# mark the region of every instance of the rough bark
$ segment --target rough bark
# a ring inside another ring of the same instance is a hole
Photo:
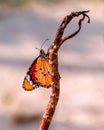
[[[90,18],[89,17],[86,13],[90,12],[88,11],[81,11],[77,12],[73,12],[69,15],[65,16],[65,17],[62,22],[59,26],[56,32],[55,37],[50,48],[49,48],[47,53],[49,54],[49,63],[50,63],[52,67],[53,83],[52,87],[51,88],[50,99],[47,106],[44,114],[40,124],[38,130],[48,130],[49,127],[53,116],[55,111],[56,105],[57,105],[60,93],[60,78],[58,70],[58,51],[61,45],[67,40],[75,36],[80,31],[82,24],[82,22],[85,18],[86,16],[88,19],[88,23],[90,22]],[[80,16],[80,15],[84,16],[79,20],[78,25],[78,30],[72,34],[68,36],[63,36],[64,32],[64,31],[67,26],[71,21],[74,17],[76,17]]]

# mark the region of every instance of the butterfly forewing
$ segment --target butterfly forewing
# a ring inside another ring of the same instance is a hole
[[[34,82],[36,79],[34,72],[34,70],[35,70],[38,57],[37,57],[30,67],[24,79],[23,86],[24,89],[27,90],[33,90],[35,88],[34,83]]]

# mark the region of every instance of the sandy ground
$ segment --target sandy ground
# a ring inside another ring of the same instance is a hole
[[[23,90],[22,85],[23,79],[29,66],[34,59],[38,56],[39,52],[35,48],[40,48],[43,42],[47,37],[51,40],[44,45],[44,48],[46,51],[52,41],[56,30],[65,15],[73,11],[84,10],[90,10],[89,16],[91,17],[91,23],[87,24],[85,19],[81,32],[74,38],[66,42],[62,47],[59,52],[59,69],[61,77],[61,91],[60,98],[53,121],[50,127],[51,130],[100,130],[104,130],[104,43],[103,39],[104,31],[104,3],[81,2],[73,0],[75,1],[66,1],[56,5],[52,4],[46,5],[37,5],[31,4],[25,7],[21,8],[17,8],[13,10],[6,10],[0,17],[0,73],[1,71],[0,81],[1,85],[0,90],[0,130],[36,130],[47,103],[49,99],[49,89],[40,88],[35,90],[31,92],[27,92]],[[22,125],[17,125],[13,124],[12,119],[17,115],[38,115],[40,119],[37,119],[33,122]],[[67,34],[72,33],[77,27],[77,19],[75,19],[68,27],[65,32]]]

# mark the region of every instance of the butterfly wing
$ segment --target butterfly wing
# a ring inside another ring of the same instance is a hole
[[[36,68],[38,57],[37,57],[32,64],[29,69],[24,79],[23,86],[24,89],[27,90],[31,90],[35,89],[34,81],[36,80],[34,73],[34,72]]]
[[[40,86],[43,87],[49,88],[51,86],[52,82],[52,68],[50,64],[49,63],[49,59],[43,59],[40,55],[32,64],[30,68],[29,69],[29,70],[26,75],[23,83],[23,88],[26,90],[32,90]]]
[[[38,72],[35,72],[35,75],[37,79],[37,82],[40,83],[40,86],[49,88],[51,86],[52,80],[52,68],[50,64],[49,65],[49,60],[47,59],[45,60],[41,57],[39,57],[37,62],[36,71]]]

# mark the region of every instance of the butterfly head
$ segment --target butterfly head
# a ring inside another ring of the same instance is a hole
[[[48,58],[48,54],[44,52],[44,50],[42,48],[44,44],[45,44],[47,40],[48,40],[50,39],[46,39],[41,46],[41,49],[35,48],[38,49],[40,51],[40,55],[44,61],[45,60]]]
[[[40,55],[44,60],[48,58],[48,56],[44,51],[42,48],[40,51]]]
[[[48,58],[48,54],[46,54],[42,48],[44,44],[45,44],[47,40],[48,40],[50,39],[46,39],[41,46],[40,53],[40,55],[44,61],[45,60]]]

